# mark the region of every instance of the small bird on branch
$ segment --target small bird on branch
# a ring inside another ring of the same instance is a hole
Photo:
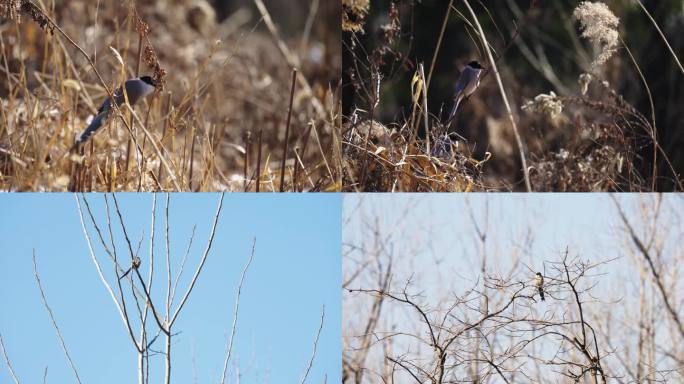
[[[118,279],[120,280],[122,279],[129,274],[132,269],[138,269],[141,263],[141,261],[139,257],[135,256],[132,261],[131,267],[129,267],[129,269]]]
[[[540,297],[541,301],[545,301],[545,298],[543,289],[544,279],[543,275],[539,272],[537,272],[536,275],[535,280],[535,284],[538,290]]]

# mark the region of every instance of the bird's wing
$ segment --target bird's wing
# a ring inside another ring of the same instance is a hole
[[[108,97],[106,97],[97,112],[99,114],[110,108],[110,98]]]
[[[127,80],[125,83],[125,87],[127,95],[129,102],[129,104],[134,105],[137,101],[140,95],[144,93],[144,89],[140,85],[137,79]],[[121,106],[124,102],[125,98],[122,87],[118,87],[114,92],[114,100],[117,106]],[[103,103],[98,111],[98,114],[104,111],[111,109],[111,100],[108,96]]]
[[[466,68],[460,74],[457,82],[455,87],[454,98],[454,104],[447,120],[447,126],[450,126],[452,122],[455,117],[458,107],[463,98],[464,94],[463,93],[465,89],[466,85]]]
[[[467,67],[463,69],[459,75],[459,77],[455,86],[454,93],[454,97],[457,98],[464,90],[468,82],[468,69]]]

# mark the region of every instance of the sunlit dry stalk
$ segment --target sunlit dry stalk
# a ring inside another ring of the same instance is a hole
[[[257,171],[256,180],[256,193],[260,192],[261,178],[262,170],[261,170],[262,148],[262,129],[260,129],[258,135],[257,145],[258,147],[257,162],[256,173]]]
[[[285,137],[283,145],[283,152],[281,166],[280,192],[284,192],[285,170],[285,166],[288,153],[289,138],[290,132],[290,128],[295,89],[297,74],[297,69],[293,68],[292,72],[292,76],[289,106],[286,125]]]

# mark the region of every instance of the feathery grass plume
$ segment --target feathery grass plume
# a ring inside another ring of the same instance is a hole
[[[588,39],[599,47],[600,52],[591,64],[594,69],[603,64],[614,54],[619,41],[617,28],[619,24],[619,19],[612,12],[607,5],[601,2],[588,2],[584,1],[577,6],[573,12],[574,18],[580,22],[582,31],[581,36]]]
[[[550,118],[554,118],[562,113],[563,109],[563,104],[562,102],[552,90],[548,95],[546,94],[539,94],[532,100],[528,101],[520,108],[524,110],[528,110],[531,112],[542,113],[550,117]]]

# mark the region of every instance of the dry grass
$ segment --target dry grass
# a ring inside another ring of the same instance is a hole
[[[219,23],[213,10],[206,1],[134,2],[52,1],[2,0],[7,20],[0,27],[0,184],[1,190],[15,191],[339,191],[339,143],[335,127],[339,125],[339,47],[328,43],[339,39],[328,20],[339,20],[339,12],[329,5],[303,0],[300,18],[308,27],[298,26],[298,33],[288,35],[278,27],[279,18],[270,19],[269,8],[274,1],[241,8]],[[165,85],[132,109],[125,104],[77,154],[67,153],[105,96],[126,79],[151,73]],[[294,89],[291,81],[295,67],[298,71]]]
[[[453,144],[439,137],[432,140],[433,148],[432,154],[425,153],[423,140],[410,143],[406,129],[391,129],[375,121],[373,123],[373,129],[369,131],[370,121],[365,120],[355,124],[345,123],[343,129],[344,146],[343,155],[343,170],[344,188],[348,191],[383,192],[387,191],[446,192],[466,192],[487,190],[480,179],[487,159],[479,160],[463,153],[457,144]]]
[[[510,2],[494,9],[479,1],[471,14],[466,0],[425,4],[409,1],[371,4],[351,1],[343,8],[348,22],[343,33],[344,78],[343,131],[343,186],[346,191],[428,192],[457,191],[636,191],[683,190],[680,152],[664,137],[678,137],[675,133],[682,123],[675,93],[661,87],[659,92],[652,92],[653,83],[663,83],[642,65],[649,55],[628,46],[634,42],[622,40],[636,35],[621,31],[622,23],[603,3],[550,5],[531,1],[525,10]],[[461,107],[457,122],[447,129],[444,110],[450,108],[453,88],[464,63],[477,59],[486,67],[478,91]],[[684,85],[678,67],[659,61],[661,70]],[[630,14],[630,26],[644,18],[645,13]],[[659,30],[658,43],[670,47],[664,33]],[[561,20],[564,24],[550,32],[542,30]],[[624,14],[631,10],[627,5],[616,7]],[[551,62],[563,63],[563,68],[553,68]],[[549,57],[560,49],[563,55]],[[430,69],[422,75],[421,66]]]

